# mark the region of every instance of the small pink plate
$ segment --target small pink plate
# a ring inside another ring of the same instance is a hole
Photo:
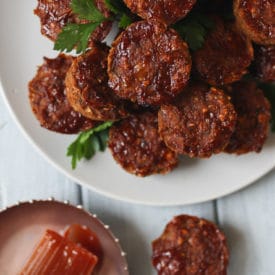
[[[0,274],[10,275],[14,275],[18,274],[30,256],[35,246],[42,236],[46,229],[50,229],[62,233],[67,226],[73,224],[80,224],[86,226],[96,233],[100,240],[104,254],[102,263],[95,275],[129,275],[125,254],[121,249],[118,239],[115,238],[109,229],[109,226],[103,224],[97,217],[83,210],[81,206],[76,207],[66,203],[58,202],[50,199],[46,201],[33,201],[21,203],[4,210],[0,214]]]

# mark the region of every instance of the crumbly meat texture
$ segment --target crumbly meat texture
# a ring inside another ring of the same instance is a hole
[[[68,101],[66,96],[65,83],[65,76],[74,59],[72,57],[61,54],[55,59],[44,58],[44,64],[40,66],[36,75],[33,80],[29,84],[29,98],[32,109],[41,126],[50,130],[66,134],[73,134],[95,127],[95,122],[82,116],[81,114],[73,110]]]
[[[275,10],[275,0],[234,0],[234,12],[237,22],[239,26],[255,43],[263,45],[275,45],[275,16],[274,18]]]
[[[235,82],[241,79],[243,75],[247,73],[247,69],[254,57],[254,53],[251,41],[242,33],[237,29],[236,25],[225,23],[221,20],[216,18],[215,21],[216,22],[215,29],[211,31],[205,39],[203,47],[194,53],[193,60],[195,68],[201,79],[214,86],[220,86]]]
[[[159,129],[160,134],[167,146],[172,150],[180,154],[184,154],[193,157],[206,158],[214,154],[220,153],[226,146],[235,128],[236,118],[236,114],[233,106],[230,101],[230,98],[221,90],[213,87],[209,88],[206,84],[197,83],[189,86],[181,97],[177,99],[175,104],[166,104],[161,106],[158,117]]]
[[[271,118],[270,107],[270,102],[266,99],[262,90],[258,89],[256,83],[251,81],[249,82],[238,82],[227,88],[232,98],[233,104],[237,113],[237,119],[236,128],[225,151],[229,153],[234,153],[239,155],[254,151],[256,152],[260,152],[267,138],[269,130],[269,122]]]
[[[270,82],[275,81],[275,45],[273,46],[261,46],[256,48],[255,55],[255,63],[256,75],[259,79],[263,81]]]
[[[78,19],[76,15],[72,13],[70,6],[71,0],[38,0],[38,4],[34,12],[40,19],[41,27],[41,33],[53,41],[57,41],[56,40],[63,27],[69,23],[86,23],[86,21]],[[106,21],[101,24],[94,32],[91,37],[90,42],[95,41],[102,41],[107,36],[111,29],[112,25],[112,21]],[[111,14],[107,8],[103,0],[96,0],[96,6],[102,13],[107,19]]]
[[[157,114],[155,113],[147,112],[139,115],[132,116],[115,124],[110,130],[109,137],[109,147],[115,160],[128,172],[135,175],[143,177],[153,174],[165,174],[171,171],[175,167],[177,166],[178,162],[177,154],[167,148],[161,139],[158,133],[157,118]]]
[[[146,20],[151,19],[155,19],[160,21],[168,25],[172,24],[185,17],[190,11],[193,7],[197,0],[139,0],[123,0],[132,12],[137,14],[141,17]]]
[[[112,89],[108,86],[107,63],[107,59],[109,48],[104,44],[94,44],[91,50],[80,56],[75,59],[68,73],[66,78],[67,96],[69,101],[73,108],[84,116],[93,120],[106,121],[108,120],[113,121],[126,117],[128,113],[125,106],[125,102],[116,96]]]
[[[189,80],[191,67],[191,59],[187,45],[179,36],[175,31],[158,22],[152,21],[139,21],[129,26],[113,43],[108,59],[108,64],[109,84],[115,91],[117,95],[123,98],[128,99],[141,105],[159,105],[172,99],[181,92]]]
[[[152,243],[153,254],[152,259],[153,264],[157,270],[159,275],[226,275],[229,258],[229,252],[224,234],[218,229],[216,225],[209,221],[195,217],[186,215],[179,215],[181,216],[174,217],[172,221],[168,223],[162,235]]]

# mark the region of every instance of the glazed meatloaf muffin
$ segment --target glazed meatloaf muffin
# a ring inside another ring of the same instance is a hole
[[[32,109],[41,126],[56,132],[68,134],[74,134],[94,127],[97,124],[93,121],[84,117],[79,113],[73,110],[68,101],[66,96],[65,83],[65,77],[67,72],[73,61],[72,57],[61,54],[55,59],[44,58],[44,64],[40,66],[36,75],[33,80],[29,84],[29,98]]]
[[[227,88],[232,98],[233,104],[237,113],[237,119],[236,128],[225,151],[229,153],[244,154],[253,151],[260,152],[267,137],[269,129],[269,122],[271,118],[270,107],[270,103],[265,97],[262,90],[257,87],[256,83],[252,81],[246,82],[243,81],[235,83],[230,87]]]
[[[193,58],[195,69],[198,73],[201,79],[214,86],[221,86],[227,84],[232,83],[241,79],[243,75],[247,73],[247,69],[253,59],[253,49],[251,41],[242,33],[238,30],[236,26],[228,23],[224,23],[222,20],[215,18],[216,26],[207,36],[202,48],[195,52]]]
[[[68,73],[66,78],[67,96],[70,103],[74,109],[82,114],[82,115],[94,120],[105,121],[109,120],[114,121],[126,117],[128,114],[125,106],[125,102],[119,99],[108,85],[107,64],[107,59],[109,48],[104,44],[94,44],[91,49],[84,54],[77,57],[74,61]]]
[[[70,5],[72,0],[38,0],[38,4],[34,12],[40,19],[41,25],[41,33],[53,41],[56,40],[63,27],[69,23],[87,23],[87,21],[78,19],[77,15],[73,14]],[[112,25],[112,21],[106,21],[101,24],[94,32],[91,40],[102,41],[107,36],[111,29]],[[96,6],[102,13],[106,18],[110,17],[111,13],[106,6],[104,0],[96,0]]]
[[[221,90],[213,87],[209,88],[206,84],[196,83],[189,86],[181,97],[176,100],[175,104],[165,104],[161,106],[158,117],[159,127],[159,132],[165,143],[170,149],[180,154],[184,154],[193,157],[206,158],[218,153],[222,152],[227,145],[232,134],[235,128],[236,120],[236,114],[233,106],[230,101],[230,98]]]
[[[255,43],[265,45],[275,45],[275,16],[274,18],[275,10],[275,0],[234,0],[234,13],[239,26]]]
[[[256,75],[259,79],[263,81],[270,82],[275,81],[275,45],[270,45],[272,46],[260,46],[256,48],[255,55],[255,63]]]
[[[152,258],[152,262],[158,272],[158,275],[226,275],[229,258],[229,252],[224,234],[218,229],[216,225],[209,221],[195,217],[186,215],[181,215],[174,218],[168,223],[162,235],[152,243],[153,254]]]
[[[167,25],[174,23],[183,18],[187,15],[192,8],[196,2],[196,0],[123,0],[132,12],[137,14],[144,19],[148,20],[149,19],[155,19],[160,21]]]
[[[128,99],[141,105],[159,105],[172,99],[181,92],[186,85],[189,79],[191,67],[191,59],[187,45],[179,36],[176,31],[169,29],[161,23],[154,21],[140,21],[130,25],[113,43],[108,59],[109,86],[113,88],[117,95],[125,99]]]
[[[142,177],[157,173],[164,174],[170,172],[173,168],[177,166],[178,162],[177,154],[167,148],[161,139],[158,133],[157,117],[156,113],[147,112],[142,114],[132,116],[115,124],[110,130],[109,139],[109,147],[115,160],[129,173]]]

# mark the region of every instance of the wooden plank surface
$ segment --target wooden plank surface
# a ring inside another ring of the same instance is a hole
[[[13,204],[19,200],[24,201],[32,199],[46,199],[52,196],[60,200],[69,200],[75,203],[79,203],[80,189],[79,187],[67,179],[40,156],[23,136],[15,124],[3,103],[2,97],[0,95],[0,206],[5,206]]]
[[[218,201],[218,207],[219,221],[227,236],[230,245],[231,255],[231,262],[229,271],[229,275],[271,275],[275,274],[275,266],[274,262],[275,256],[275,171],[273,171],[259,181],[248,188]]]
[[[99,195],[86,189],[82,189],[66,178],[47,163],[25,139],[9,115],[0,98],[0,208],[16,203],[18,200],[43,199],[53,196],[59,200],[69,200],[75,204],[82,203],[86,209],[97,214],[105,223],[109,224],[113,232],[121,241],[123,248],[127,253],[131,275],[151,275],[156,274],[153,270],[150,263],[151,250],[150,242],[160,235],[166,223],[175,215],[185,213],[196,215],[218,222],[227,235],[231,252],[231,259],[229,271],[229,275],[275,275],[275,270],[273,261],[275,253],[275,221],[274,217],[275,211],[275,171],[271,173],[252,186],[242,191],[217,201],[189,206],[175,207],[152,207],[130,204],[113,200]]]
[[[215,221],[215,216],[214,205],[212,202],[190,206],[168,207],[152,207],[139,205],[135,205],[123,202],[115,201],[98,195],[86,189],[83,189],[83,203],[85,208],[95,213],[105,222],[110,225],[110,227],[114,233],[120,240],[122,246],[127,253],[127,258],[129,265],[131,275],[146,275],[155,274],[150,262],[151,252],[151,241],[159,236],[162,232],[166,224],[173,216],[184,213],[200,216]]]
[[[214,220],[215,218],[214,203],[209,203],[192,206],[182,207],[156,208],[130,204],[112,200],[85,189],[80,192],[80,187],[73,183],[58,172],[45,161],[42,158],[26,140],[17,128],[4,106],[0,97],[0,109],[3,116],[1,116],[1,125],[5,125],[0,132],[0,154],[2,155],[0,159],[0,201],[2,208],[23,200],[47,198],[53,196],[60,200],[70,200],[73,204],[83,203],[86,209],[97,214],[105,223],[109,224],[114,233],[120,240],[124,250],[127,252],[131,275],[146,275],[155,274],[150,263],[151,249],[150,242],[160,235],[166,223],[175,215],[183,213],[187,213],[205,217]]]

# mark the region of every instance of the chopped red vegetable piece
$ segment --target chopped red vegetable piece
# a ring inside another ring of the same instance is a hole
[[[87,275],[91,275],[98,261],[98,257],[93,254],[82,247],[65,238],[61,236],[57,233],[51,230],[47,230],[46,232],[35,249],[32,255],[23,269],[19,275],[29,275],[33,274],[46,275],[52,274],[50,275],[73,275],[78,274]]]

